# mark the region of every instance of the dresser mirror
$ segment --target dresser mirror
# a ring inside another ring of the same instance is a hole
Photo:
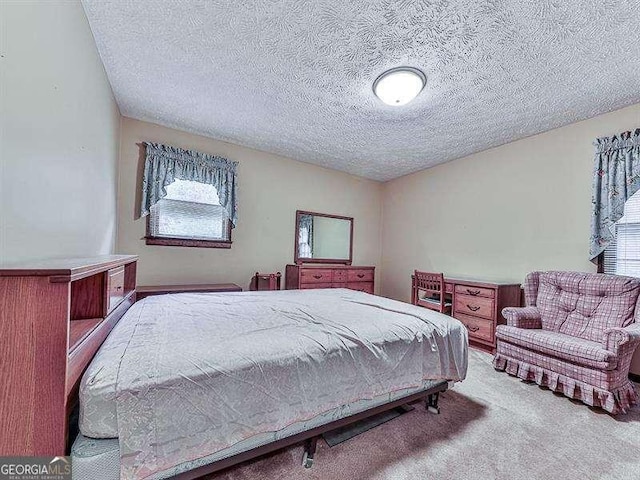
[[[295,251],[294,260],[296,264],[307,263],[335,263],[350,265],[352,261],[353,235],[353,218],[298,210],[296,214],[296,226]]]

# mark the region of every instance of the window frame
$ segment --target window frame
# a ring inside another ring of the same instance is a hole
[[[605,260],[606,250],[611,246],[611,242],[596,258],[597,273],[603,274],[607,272],[605,272]],[[640,227],[640,222],[625,222],[625,225],[635,225]],[[616,237],[614,237],[614,241],[617,240],[618,233],[617,230],[618,222],[613,223],[616,227]],[[631,276],[615,273],[608,273],[612,275]],[[626,204],[635,194],[625,201],[625,207],[626,209]],[[636,199],[640,204],[640,197]],[[632,276],[631,277],[640,279],[640,277]],[[617,260],[617,254],[616,256],[616,262]]]
[[[151,234],[150,221],[151,213],[146,216],[146,234],[144,238],[146,245],[165,246],[187,247],[208,248],[217,248],[230,249],[232,245],[232,226],[231,221],[227,221],[228,236],[228,240],[213,240],[195,239],[161,236],[155,236]]]
[[[604,255],[605,257],[604,251],[601,253],[596,257],[597,259],[596,263],[597,267],[597,273],[604,273]]]

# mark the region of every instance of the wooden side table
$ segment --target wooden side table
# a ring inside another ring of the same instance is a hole
[[[225,283],[223,284],[202,284],[180,285],[168,285],[146,286],[138,286],[136,289],[136,293],[137,301],[148,296],[157,295],[177,293],[198,293],[221,292],[240,292],[243,290],[239,285],[231,283]]]

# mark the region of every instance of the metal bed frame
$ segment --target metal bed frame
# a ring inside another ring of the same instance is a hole
[[[302,464],[305,468],[312,468],[318,440],[321,435],[332,430],[349,425],[372,416],[418,400],[425,400],[425,406],[428,411],[435,414],[440,414],[439,395],[448,389],[448,382],[444,380],[426,389],[395,400],[328,423],[237,454],[177,475],[175,479],[186,480],[193,479],[228,468],[241,463],[298,443],[305,442]]]

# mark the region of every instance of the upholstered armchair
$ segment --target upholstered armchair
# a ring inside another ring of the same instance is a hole
[[[493,363],[495,368],[525,380],[532,381],[592,406],[600,407],[611,413],[625,413],[630,406],[638,402],[638,395],[633,384],[628,378],[631,359],[640,342],[640,308],[639,304],[640,279],[612,275],[571,272],[534,272],[525,277],[525,308],[505,308],[502,312],[507,323],[496,328],[497,350]]]

